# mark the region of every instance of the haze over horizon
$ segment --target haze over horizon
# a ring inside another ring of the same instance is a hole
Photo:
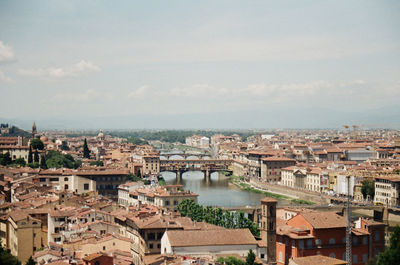
[[[57,129],[214,128],[339,128],[343,124],[359,124],[372,127],[400,128],[400,2],[395,0],[379,1],[276,1],[249,2],[245,1],[148,1],[144,2],[122,1],[16,1],[6,0],[0,2],[0,122],[10,122],[28,130],[34,120],[42,129]]]

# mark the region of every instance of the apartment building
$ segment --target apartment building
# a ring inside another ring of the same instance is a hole
[[[261,161],[261,178],[263,181],[277,183],[281,181],[281,170],[290,166],[294,166],[296,164],[296,160],[290,158],[284,157],[275,156],[271,156],[271,157],[262,158]]]
[[[333,212],[300,212],[283,224],[279,225],[277,231],[277,241],[276,245],[277,253],[277,264],[288,264],[290,259],[296,257],[302,257],[314,255],[321,255],[328,256],[332,258],[346,259],[346,227],[347,223],[345,218]],[[352,264],[365,264],[370,257],[370,232],[363,227],[352,229]],[[380,243],[384,242],[384,238],[380,238]]]
[[[23,211],[14,211],[10,212],[7,224],[7,248],[10,249],[10,253],[15,256],[24,263],[34,254],[33,253],[45,245],[44,240],[42,237],[42,233],[41,220],[33,218]]]
[[[387,176],[379,176],[375,177],[375,193],[374,202],[377,203],[381,203],[385,205],[392,206],[399,206],[400,204],[400,200],[399,196],[400,192],[400,176],[396,175],[391,175]]]
[[[142,171],[142,176],[157,175],[159,174],[160,170],[160,158],[158,154],[147,154],[142,157],[143,168]]]

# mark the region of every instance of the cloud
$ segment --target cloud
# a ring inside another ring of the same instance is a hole
[[[41,78],[46,79],[56,79],[70,77],[76,77],[88,72],[96,72],[101,70],[99,66],[96,65],[89,61],[81,60],[81,61],[71,66],[65,67],[61,67],[53,68],[55,67],[32,69],[19,69],[18,73],[25,76],[29,76]]]
[[[6,82],[6,83],[10,83],[14,81],[3,72],[0,70],[0,80]]]
[[[94,89],[91,88],[83,91],[75,92],[71,91],[57,94],[53,97],[56,101],[71,102],[79,103],[80,102],[86,102],[96,100],[96,101],[103,100],[110,100],[114,98],[112,94],[110,93]]]
[[[14,58],[14,53],[12,47],[9,46],[5,44],[1,41],[0,42],[0,62],[4,62],[13,60]]]
[[[137,89],[132,91],[128,94],[128,98],[131,99],[143,98],[149,91],[149,86],[145,85],[143,86],[142,86]]]

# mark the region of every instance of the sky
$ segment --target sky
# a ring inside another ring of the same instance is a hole
[[[344,124],[358,124],[362,126],[400,128],[400,1],[395,0],[269,1],[182,1],[54,1],[36,1],[0,0],[0,119],[28,128],[35,119],[38,127],[55,129],[94,128],[132,129],[139,128],[337,128]]]

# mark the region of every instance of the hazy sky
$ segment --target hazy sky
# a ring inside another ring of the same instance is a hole
[[[338,126],[342,123],[380,123],[386,116],[394,115],[384,123],[400,124],[400,26],[400,0],[324,1],[128,1],[32,1],[0,0],[0,119],[23,120],[40,120],[49,127],[52,120],[68,120],[66,127],[89,126],[88,120],[98,120],[91,126],[131,128],[158,127],[305,127]]]

